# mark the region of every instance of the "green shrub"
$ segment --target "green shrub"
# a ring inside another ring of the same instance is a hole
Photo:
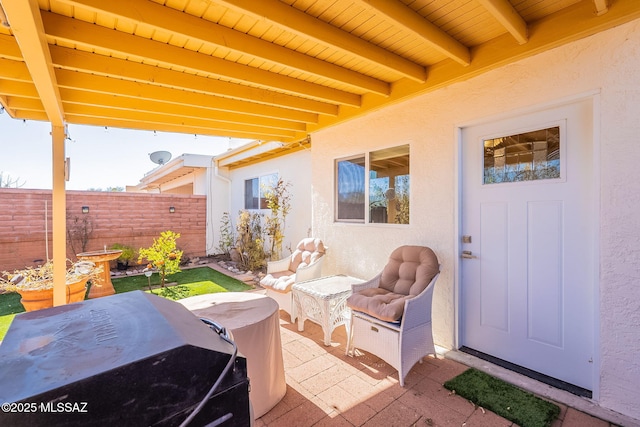
[[[153,245],[148,248],[140,248],[139,251],[138,263],[142,263],[144,259],[148,262],[147,269],[156,269],[160,275],[160,283],[163,288],[165,284],[166,276],[176,273],[181,271],[179,267],[183,253],[183,251],[177,249],[176,240],[181,236],[179,234],[169,230],[161,233],[160,237],[154,240]]]

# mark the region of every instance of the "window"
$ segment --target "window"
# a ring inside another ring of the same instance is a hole
[[[560,127],[555,127],[513,135],[484,140],[484,171],[483,184],[490,184],[560,178]]]
[[[369,213],[366,220],[370,223],[386,223],[409,224],[409,194],[410,185],[409,162],[409,145],[400,146],[371,152],[366,156],[358,156],[336,161],[336,220],[343,222],[365,222],[365,213]],[[365,207],[368,199],[368,212],[365,212]]]
[[[267,203],[265,197],[266,190],[275,186],[278,180],[278,174],[270,174],[255,178],[245,180],[245,209],[267,209]]]

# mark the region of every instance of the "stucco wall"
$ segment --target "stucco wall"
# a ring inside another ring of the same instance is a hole
[[[324,273],[346,273],[365,278],[371,277],[383,267],[391,250],[400,244],[423,244],[433,248],[443,264],[443,271],[434,295],[434,336],[437,343],[450,348],[455,346],[456,322],[454,272],[457,267],[456,238],[458,184],[457,179],[457,126],[487,118],[514,114],[516,110],[538,109],[562,99],[600,91],[600,103],[596,115],[596,165],[600,175],[600,187],[594,190],[601,201],[599,235],[598,329],[594,334],[599,345],[595,359],[599,372],[600,387],[593,392],[601,406],[640,419],[640,252],[638,244],[640,233],[640,145],[638,140],[640,133],[640,23],[636,21],[598,35],[573,43],[434,92],[428,93],[353,121],[313,134],[313,231],[333,248]],[[334,159],[407,142],[411,143],[411,222],[410,226],[352,225],[333,222]]]
[[[189,194],[206,195],[207,181],[207,168],[202,168],[200,169],[196,169],[192,172],[182,177],[177,178],[166,183],[161,186],[161,193],[170,194]]]
[[[283,244],[283,255],[289,255],[288,247],[295,248],[298,242],[309,235],[312,223],[311,200],[311,153],[308,149],[276,158],[267,162],[263,162],[244,167],[231,170],[228,176],[231,180],[231,197],[229,213],[235,227],[238,212],[244,208],[244,180],[275,173],[286,182],[290,184],[288,191],[291,197],[291,210],[286,219],[285,236]],[[266,214],[269,210],[260,210]]]

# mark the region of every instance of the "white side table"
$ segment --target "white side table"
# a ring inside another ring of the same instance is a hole
[[[297,283],[292,286],[293,297],[298,317],[298,331],[304,331],[304,321],[308,319],[322,326],[324,334],[324,344],[329,347],[331,340],[331,335],[337,326],[344,325],[348,330],[350,315],[346,305],[346,300],[351,294],[351,284],[364,282],[364,280],[342,275],[334,275]]]

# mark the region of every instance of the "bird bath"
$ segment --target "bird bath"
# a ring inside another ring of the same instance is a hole
[[[95,283],[91,285],[88,297],[91,298],[96,298],[116,294],[111,281],[110,266],[110,261],[117,259],[123,251],[121,250],[104,250],[102,251],[84,252],[77,255],[78,259],[94,262],[98,266],[102,266],[102,271],[99,276],[95,279]]]

